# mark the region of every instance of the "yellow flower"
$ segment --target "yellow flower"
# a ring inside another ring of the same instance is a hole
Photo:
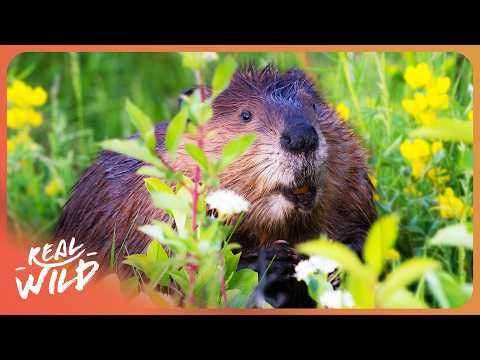
[[[467,117],[469,121],[473,121],[473,110],[471,110],[470,112],[469,110]]]
[[[20,107],[41,106],[45,104],[47,100],[48,94],[42,87],[38,86],[34,89],[22,81],[20,80],[14,80],[11,87],[7,87],[7,101],[14,103],[16,106]]]
[[[446,77],[441,77],[434,79],[428,84],[427,89],[428,90],[433,91],[439,94],[445,94],[447,93],[451,83],[450,78]]]
[[[420,113],[416,119],[418,122],[419,123],[423,125],[429,125],[435,122],[436,118],[436,113],[433,111],[429,111],[431,110]]]
[[[402,105],[406,112],[407,112],[415,116],[416,116],[425,111],[428,105],[427,99],[424,94],[417,92],[416,92],[414,96],[414,99],[405,99],[402,101]]]
[[[14,151],[15,149],[15,144],[16,146],[15,142],[9,139],[7,139],[7,153],[10,153]]]
[[[388,260],[395,261],[400,259],[400,255],[398,251],[392,248],[391,248],[386,251],[385,256]]]
[[[45,193],[50,196],[52,196],[58,193],[63,191],[63,183],[61,179],[57,178],[55,178],[48,183],[45,188]]]
[[[435,90],[427,90],[427,94],[426,96],[428,104],[432,109],[447,109],[449,105],[449,96],[446,94],[437,93]]]
[[[7,110],[7,127],[14,129],[19,129],[29,125],[36,127],[40,126],[43,122],[43,118],[41,113],[30,108],[13,107],[13,108]]]
[[[337,112],[343,120],[348,121],[350,114],[350,110],[344,103],[340,103],[336,106],[336,110]]]
[[[432,143],[431,147],[431,151],[434,156],[436,154],[443,149],[443,143],[440,141],[436,141]]]
[[[423,171],[431,157],[431,148],[430,144],[426,141],[422,139],[414,139],[413,141],[409,140],[405,140],[400,146],[400,151],[403,157],[410,162],[412,169],[412,175],[417,178],[422,175]]]
[[[430,83],[432,76],[429,66],[425,63],[420,63],[416,67],[408,66],[405,72],[404,77],[408,85],[415,89],[420,87],[425,86]]]
[[[437,201],[439,205],[440,215],[443,218],[448,219],[457,218],[457,219],[461,218],[465,210],[465,206],[461,199],[455,196],[454,192],[452,188],[449,187],[445,189],[443,194],[437,196]]]

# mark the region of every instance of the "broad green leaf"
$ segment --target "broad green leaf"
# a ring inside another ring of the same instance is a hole
[[[228,289],[239,289],[242,294],[250,296],[258,284],[258,273],[250,269],[242,269],[242,270],[235,272],[230,279],[228,283]]]
[[[473,122],[453,119],[440,119],[428,126],[424,126],[414,130],[409,134],[413,137],[420,137],[434,140],[451,141],[470,143],[473,143]]]
[[[195,124],[199,124],[202,125],[206,123],[210,120],[213,115],[213,111],[209,102],[208,101],[204,101],[204,102],[193,103],[190,107],[190,112],[192,119]]]
[[[225,246],[223,249],[224,261],[224,273],[225,279],[227,283],[229,282],[230,278],[235,272],[237,268],[240,259],[241,253],[233,254],[229,246]]]
[[[423,258],[413,258],[404,262],[400,265],[392,272],[388,274],[377,293],[379,301],[386,299],[397,291],[404,288],[420,278],[424,273],[437,269],[440,265],[438,262],[431,259]]]
[[[153,192],[151,195],[155,206],[158,208],[179,212],[186,214],[190,212],[190,207],[188,201],[184,198],[176,195],[163,192]]]
[[[352,295],[354,299],[354,308],[365,308],[369,309],[375,307],[375,289],[376,281],[365,281],[356,277],[354,273],[349,273],[347,279],[347,284],[346,288]]]
[[[176,151],[179,144],[183,135],[187,123],[188,115],[188,108],[184,106],[174,117],[170,122],[167,128],[165,138],[165,142],[164,144],[172,159],[175,159],[176,155]]]
[[[123,140],[114,139],[110,140],[106,140],[101,143],[101,145],[104,149],[122,154],[145,162],[153,165],[160,169],[164,168],[164,166],[160,159],[137,140]]]
[[[377,276],[381,273],[386,259],[385,255],[388,250],[393,247],[397,238],[398,234],[399,217],[395,214],[391,214],[382,217],[375,222],[370,229],[363,251],[363,255],[366,262]]]
[[[147,267],[148,267],[149,261],[146,255],[144,254],[134,254],[127,256],[123,262],[125,264],[127,264],[135,267],[144,272]]]
[[[467,230],[467,224],[461,223],[453,224],[439,230],[427,243],[431,246],[445,246],[464,247],[473,250],[473,234]]]
[[[395,309],[423,309],[429,307],[420,299],[419,299],[413,294],[406,289],[399,289],[393,293],[387,298],[382,300],[378,307],[384,308]]]
[[[252,145],[256,138],[256,134],[251,133],[246,135],[236,138],[228,142],[223,148],[222,156],[219,162],[220,169],[223,169],[232,162],[239,157]]]
[[[310,256],[317,255],[336,261],[344,271],[346,271],[348,274],[368,283],[372,283],[375,279],[374,274],[367,268],[363,265],[357,255],[349,248],[345,245],[341,243],[324,239],[310,241],[296,246],[300,253],[304,253]]]
[[[188,274],[183,268],[179,270],[170,270],[169,274],[173,281],[175,281],[180,287],[183,293],[187,293],[188,289]]]
[[[429,288],[437,301],[442,308],[455,308],[463,306],[469,300],[471,295],[466,291],[462,285],[449,274],[444,271],[433,271],[426,274],[426,278]]]
[[[185,144],[185,150],[191,157],[193,159],[200,165],[202,169],[208,171],[209,169],[209,164],[208,159],[206,155],[202,149],[201,149],[196,145],[192,143],[189,143]]]
[[[167,261],[169,258],[166,252],[162,246],[159,241],[155,240],[151,241],[147,249],[147,253],[146,255],[149,261],[156,262],[156,261],[163,262]]]
[[[126,108],[134,125],[138,130],[148,149],[155,150],[156,140],[154,132],[154,127],[153,123],[149,117],[145,114],[135,105],[127,97],[126,104]]]
[[[215,97],[225,89],[228,85],[232,76],[233,76],[237,67],[237,63],[232,56],[226,56],[217,66],[213,78],[212,83],[213,97]]]
[[[174,194],[173,190],[166,184],[158,178],[145,178],[144,181],[146,185],[147,190],[151,193],[156,192],[163,192],[171,194]]]
[[[153,166],[141,166],[137,171],[137,175],[150,176],[160,178],[165,178],[167,175],[165,169],[159,169]]]

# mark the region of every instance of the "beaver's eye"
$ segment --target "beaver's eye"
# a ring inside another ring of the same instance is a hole
[[[242,111],[241,115],[240,113],[240,118],[245,122],[246,122],[250,121],[252,117],[252,113],[249,111]]]

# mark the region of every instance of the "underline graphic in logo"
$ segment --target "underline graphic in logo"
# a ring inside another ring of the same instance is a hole
[[[72,238],[68,246],[66,241],[62,239],[53,253],[52,244],[46,244],[41,247],[31,247],[28,257],[28,265],[41,268],[35,285],[35,276],[29,273],[25,285],[17,275],[15,278],[19,294],[22,299],[26,300],[30,292],[36,295],[40,293],[43,284],[49,274],[48,289],[49,294],[53,295],[56,293],[61,294],[74,283],[76,291],[82,291],[99,268],[98,262],[92,260],[86,261],[81,258],[84,253],[86,258],[96,255],[96,252],[90,252],[86,254],[82,244],[75,247],[75,238]],[[68,270],[67,265],[75,266],[75,262],[78,264],[74,270],[75,276],[67,281]],[[18,273],[27,270],[27,266],[21,266],[15,269]],[[36,258],[40,255],[40,259]]]

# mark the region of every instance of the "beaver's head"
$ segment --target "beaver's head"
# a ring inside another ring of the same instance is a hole
[[[237,71],[228,88],[213,101],[213,117],[208,123],[208,130],[215,133],[207,142],[206,149],[212,155],[220,153],[223,145],[230,140],[243,134],[256,132],[256,141],[243,156],[230,165],[220,176],[222,187],[231,189],[241,194],[251,202],[252,206],[248,216],[256,218],[257,223],[267,222],[273,226],[277,226],[293,212],[297,214],[308,214],[314,210],[321,198],[324,168],[329,150],[324,132],[322,130],[322,120],[333,112],[317,93],[312,83],[302,71],[294,69],[282,73],[270,66],[260,71],[249,65]]]

